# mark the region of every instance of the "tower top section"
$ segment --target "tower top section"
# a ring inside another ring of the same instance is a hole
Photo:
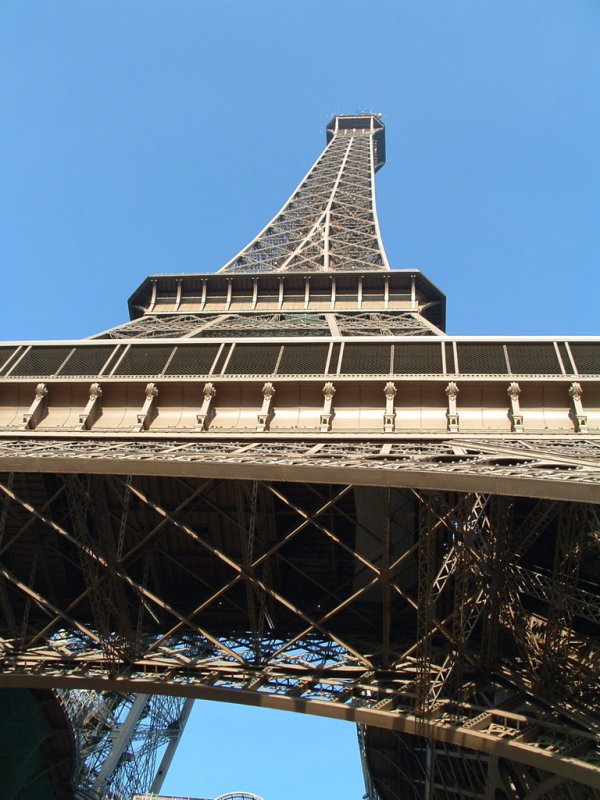
[[[334,116],[326,128],[327,143],[323,152],[280,211],[252,241],[220,270],[227,273],[362,272],[390,270],[381,238],[376,211],[374,181],[375,172],[385,163],[385,138],[384,125],[378,114],[357,114]]]
[[[380,114],[365,113],[353,115],[335,115],[326,127],[327,143],[337,134],[349,134],[356,135],[361,133],[373,136],[375,151],[375,162],[374,166],[376,171],[385,164],[386,153],[385,148],[385,127]]]

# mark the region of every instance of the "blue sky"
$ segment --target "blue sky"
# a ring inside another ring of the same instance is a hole
[[[388,162],[378,175],[378,208],[385,245],[394,268],[419,268],[448,295],[448,330],[450,334],[589,335],[598,333],[600,137],[600,5],[597,0],[352,0],[253,0],[51,0],[5,0],[0,11],[0,199],[1,339],[80,338],[126,320],[126,299],[149,272],[215,271],[243,246],[277,210],[322,149],[326,122],[334,113],[379,112],[387,125]],[[270,712],[198,705],[166,788],[173,793],[211,796],[241,786],[272,800],[360,798],[362,790],[353,726],[294,718]],[[241,733],[241,745],[230,747],[233,731]],[[259,749],[255,760],[245,754],[250,745]],[[317,756],[302,755],[315,743]],[[223,741],[209,756],[205,747]]]

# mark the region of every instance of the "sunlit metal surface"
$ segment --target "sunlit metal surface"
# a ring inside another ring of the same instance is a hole
[[[322,715],[358,723],[370,798],[555,798],[599,797],[600,620],[600,339],[446,337],[444,295],[418,271],[390,271],[378,233],[372,175],[384,160],[384,128],[378,116],[335,117],[328,129],[328,147],[287,204],[252,243],[215,275],[150,276],[130,298],[131,322],[82,342],[10,343],[0,347],[0,557],[2,628],[0,684],[99,693],[98,697],[147,697],[209,698]]]

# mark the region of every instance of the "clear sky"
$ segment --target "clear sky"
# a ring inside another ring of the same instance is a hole
[[[378,175],[378,211],[390,262],[394,268],[419,268],[448,295],[448,333],[589,335],[598,333],[600,178],[600,1],[593,0],[309,0],[4,0],[0,9],[0,270],[0,339],[82,338],[126,320],[126,299],[148,273],[215,271],[243,246],[279,208],[323,147],[325,124],[334,113],[381,112],[387,127],[388,162]],[[256,792],[271,800],[361,798],[362,790],[353,726],[298,719],[279,714],[204,704],[197,707],[166,788],[173,793],[210,796],[239,787]]]

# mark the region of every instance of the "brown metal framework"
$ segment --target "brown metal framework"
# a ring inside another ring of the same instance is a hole
[[[377,116],[335,118],[324,154],[276,219],[217,276],[155,277],[131,298],[133,322],[83,343],[12,344],[0,353],[0,523],[1,686],[55,687],[217,699],[329,716],[358,723],[372,798],[600,798],[600,582],[600,361],[598,340],[466,340],[443,336],[443,296],[418,273],[388,273],[374,215],[372,174],[383,159],[383,127]]]

